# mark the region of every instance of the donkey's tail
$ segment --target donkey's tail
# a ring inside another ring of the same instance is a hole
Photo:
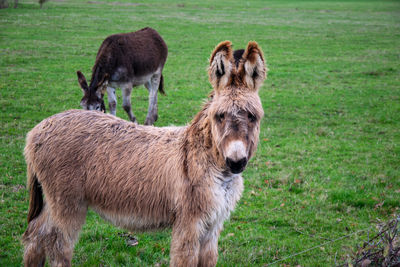
[[[41,212],[43,208],[43,199],[42,188],[39,182],[35,173],[31,172],[28,169],[28,177],[29,199],[29,205],[28,218],[27,216],[28,223],[30,222],[38,216]]]
[[[166,95],[165,91],[164,90],[164,79],[162,74],[161,74],[159,86],[158,90],[160,90],[158,91],[164,95]]]

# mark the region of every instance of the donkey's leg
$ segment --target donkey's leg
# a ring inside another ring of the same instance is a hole
[[[71,266],[71,262],[74,244],[77,240],[79,232],[85,220],[87,210],[86,206],[77,207],[65,211],[61,211],[66,207],[59,207],[59,210],[55,212],[50,212],[48,204],[46,204],[40,215],[31,221],[23,237],[23,241],[25,246],[24,259],[25,266],[44,266],[46,255],[49,259],[51,266]]]
[[[87,205],[80,203],[68,203],[72,206],[60,206],[56,212],[53,208],[52,214],[55,214],[54,218],[50,217],[51,221],[51,228],[46,239],[46,253],[49,258],[50,264],[52,266],[71,266],[71,262],[73,253],[74,246],[78,238],[79,233],[85,221],[87,210]]]
[[[201,221],[190,218],[186,221],[176,222],[173,227],[172,236],[170,258],[170,266],[180,267],[183,266],[197,266],[199,261],[200,239],[200,235],[202,231],[202,225]]]
[[[126,112],[127,112],[128,116],[131,121],[137,123],[136,118],[133,113],[132,111],[131,104],[131,96],[132,88],[131,86],[127,86],[123,88],[122,89],[123,103],[123,107]]]
[[[158,116],[157,97],[158,89],[160,81],[161,74],[154,74],[151,79],[147,82],[145,83],[145,87],[148,89],[149,93],[149,104],[147,116],[144,124],[147,125],[153,125],[156,120],[157,120]]]
[[[111,114],[115,116],[116,116],[116,110],[117,100],[115,92],[115,88],[109,87],[108,85],[107,89],[108,103],[109,103],[110,113]]]
[[[36,266],[34,267],[44,266],[46,257],[44,244],[46,233],[46,229],[48,228],[47,223],[47,217],[48,215],[46,210],[44,209],[39,216],[32,220],[28,225],[27,229],[24,234],[22,239],[24,244],[24,265],[27,266]]]
[[[200,245],[199,260],[198,266],[204,267],[215,266],[217,262],[218,256],[218,240],[222,227],[222,223],[217,223],[210,228],[201,239],[200,241]]]

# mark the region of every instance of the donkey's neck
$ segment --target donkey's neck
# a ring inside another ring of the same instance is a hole
[[[187,177],[192,180],[201,179],[206,175],[213,171],[219,172],[223,172],[224,164],[223,159],[218,150],[212,136],[211,129],[210,119],[207,114],[207,110],[210,104],[209,101],[195,117],[185,130],[183,146],[184,162],[184,172]]]

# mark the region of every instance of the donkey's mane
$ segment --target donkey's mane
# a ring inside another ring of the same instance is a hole
[[[212,163],[214,161],[219,162],[223,160],[219,154],[216,148],[212,137],[211,130],[211,126],[210,119],[208,113],[210,106],[213,100],[211,97],[207,102],[204,103],[201,109],[195,116],[189,124],[186,129],[184,133],[184,139],[185,141],[182,145],[182,151],[184,156],[183,163],[183,169],[186,176],[190,177],[189,172],[188,166],[190,166],[187,161],[188,159],[193,157],[193,152],[201,154],[210,156],[212,158],[202,159]]]

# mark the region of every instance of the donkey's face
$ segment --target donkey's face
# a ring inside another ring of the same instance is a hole
[[[79,71],[77,71],[78,81],[81,87],[83,92],[83,96],[80,103],[81,107],[86,110],[91,110],[106,111],[104,101],[103,99],[104,93],[102,89],[106,86],[104,83],[98,85],[97,84],[95,88],[90,88],[87,84],[85,76]]]
[[[219,152],[224,158],[227,169],[233,173],[241,173],[245,168],[249,159],[251,158],[257,146],[259,135],[260,125],[260,121],[263,115],[261,103],[258,95],[246,93],[247,94],[240,94],[238,99],[234,99],[229,95],[224,94],[215,96],[212,104],[210,108],[210,112],[209,117],[211,118],[212,132],[213,137],[216,142]]]
[[[241,173],[245,168],[248,161],[254,153],[256,149],[258,141],[260,128],[260,121],[263,116],[263,111],[260,99],[258,95],[258,90],[262,82],[266,76],[266,69],[263,57],[262,51],[255,42],[250,42],[245,51],[240,51],[233,56],[230,42],[224,42],[218,45],[211,56],[209,72],[209,77],[214,89],[208,116],[211,122],[211,129],[213,138],[216,145],[225,162],[226,169],[232,173]]]

